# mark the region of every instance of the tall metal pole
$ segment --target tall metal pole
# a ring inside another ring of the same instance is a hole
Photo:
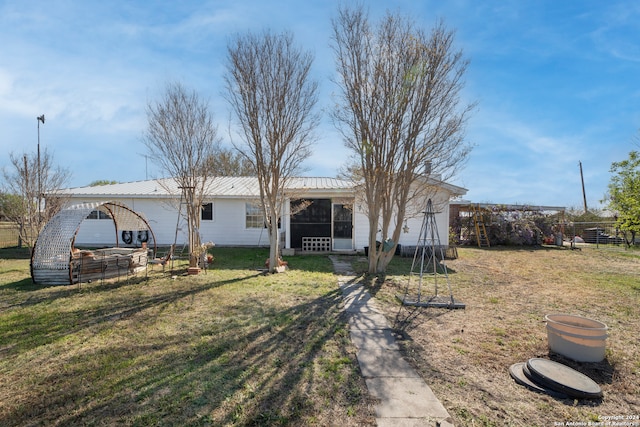
[[[40,123],[41,121],[44,125],[45,119],[44,113],[41,116],[37,117],[38,140],[37,149],[37,169],[38,191],[38,196],[37,194],[38,200],[37,204],[38,210],[38,230],[41,222],[41,199],[42,193],[41,172],[40,149],[40,130],[39,132]]]
[[[579,165],[581,178],[582,188],[583,196],[584,210],[586,214],[587,212],[587,205],[585,187],[584,182],[582,165],[581,161],[579,161]]]

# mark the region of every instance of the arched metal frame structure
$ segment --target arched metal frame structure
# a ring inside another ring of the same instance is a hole
[[[71,284],[137,273],[146,269],[148,254],[147,248],[120,248],[120,230],[139,232],[147,231],[155,251],[155,236],[146,219],[122,203],[113,201],[76,204],[63,209],[48,222],[40,233],[32,251],[31,262],[31,273],[33,282],[37,284]],[[115,228],[115,247],[88,251],[79,251],[74,248],[75,239],[82,223],[95,210],[106,213],[113,221]]]

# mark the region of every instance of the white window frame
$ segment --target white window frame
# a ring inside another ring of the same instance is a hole
[[[261,208],[255,204],[250,202],[245,202],[245,229],[261,229],[265,227],[264,215]]]

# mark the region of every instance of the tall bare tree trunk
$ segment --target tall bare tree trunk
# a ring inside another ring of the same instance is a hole
[[[180,83],[169,83],[160,102],[150,103],[147,108],[148,128],[143,139],[149,153],[149,157],[165,172],[175,180],[182,194],[176,195],[176,199],[184,200],[187,207],[185,215],[187,221],[190,267],[197,266],[200,253],[202,249],[199,229],[201,211],[204,199],[211,191],[211,160],[219,150],[220,139],[217,134],[217,127],[205,101],[200,99],[196,92],[188,92]]]
[[[427,180],[431,174],[453,174],[466,158],[470,148],[464,141],[464,125],[473,105],[459,107],[464,74],[467,64],[461,53],[453,50],[453,32],[446,30],[443,24],[436,25],[429,36],[409,19],[388,13],[376,26],[370,25],[367,14],[361,6],[353,9],[341,8],[333,24],[333,44],[336,60],[340,99],[332,113],[349,147],[355,155],[355,164],[348,169],[353,172],[353,179],[360,185],[369,217],[369,273],[384,272],[395,251],[408,205],[425,198],[428,191]],[[389,250],[383,250],[385,241]]]
[[[244,144],[235,146],[254,167],[259,182],[261,203],[265,220],[269,228],[270,246],[269,268],[272,273],[278,267],[279,251],[278,221],[283,210],[288,182],[301,168],[301,164],[310,154],[310,145],[314,138],[312,132],[319,120],[318,115],[313,112],[317,99],[317,83],[310,79],[311,54],[302,52],[293,45],[293,37],[288,34],[275,35],[265,32],[261,35],[249,34],[237,37],[228,47],[227,81],[227,96],[240,126],[240,133]]]
[[[53,157],[47,149],[42,152],[39,163],[35,154],[29,154],[25,153],[20,156],[10,152],[9,156],[12,168],[3,169],[3,175],[6,188],[4,190],[6,196],[12,195],[13,199],[11,203],[4,203],[4,215],[12,222],[18,225],[21,241],[32,249],[40,232],[49,220],[58,213],[69,198],[60,191],[68,181],[71,173],[66,169],[53,166]],[[46,199],[43,206],[41,202],[42,198]]]

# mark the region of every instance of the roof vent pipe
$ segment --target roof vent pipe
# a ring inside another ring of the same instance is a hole
[[[424,172],[425,176],[430,176],[432,171],[432,163],[429,159],[428,161],[425,161],[425,163]]]

